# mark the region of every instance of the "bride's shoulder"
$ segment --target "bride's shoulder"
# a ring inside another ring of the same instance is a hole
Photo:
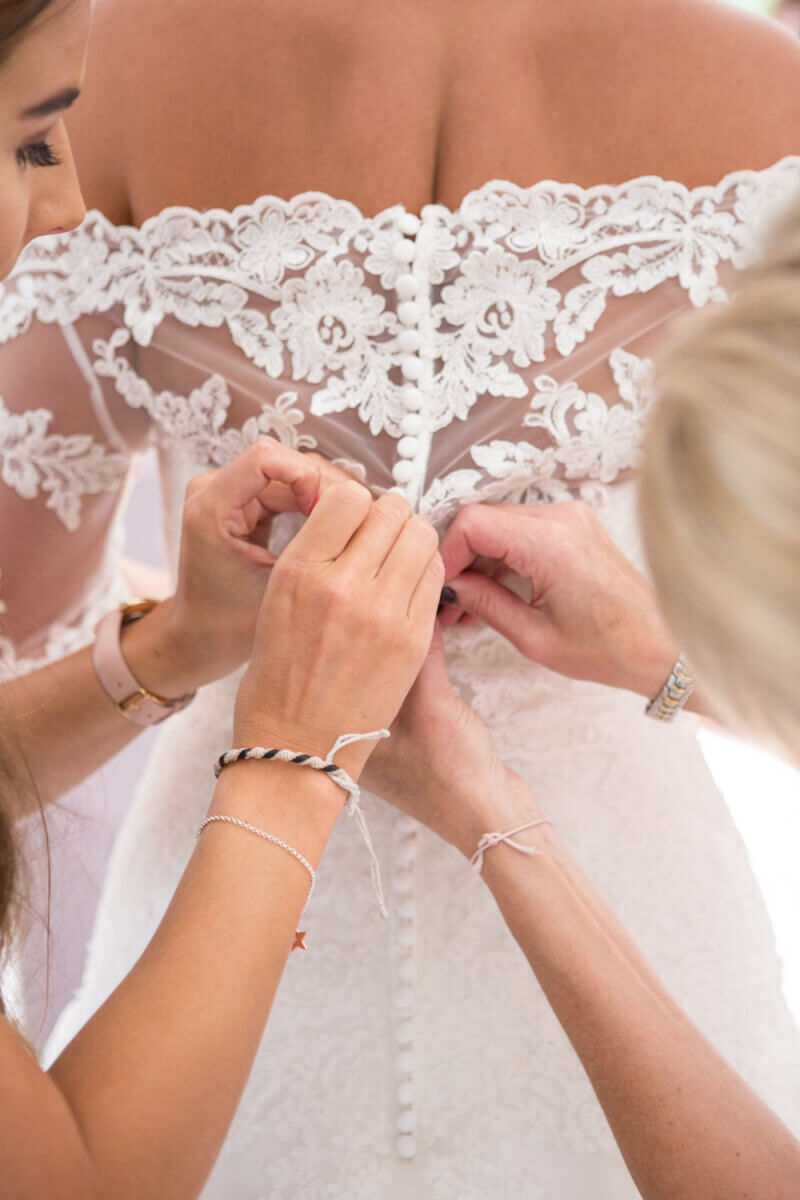
[[[800,153],[800,41],[778,23],[719,0],[609,0],[601,6],[594,0],[574,0],[562,20],[563,45],[567,48],[572,38],[580,64],[584,64],[582,103],[614,130],[622,174],[666,174],[692,184],[713,182],[734,169],[765,167],[785,156]],[[581,75],[579,66],[571,78]]]

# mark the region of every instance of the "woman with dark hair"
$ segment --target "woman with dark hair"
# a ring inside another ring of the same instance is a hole
[[[711,0],[408,0],[298,0],[182,0],[100,0],[82,109],[72,123],[92,213],[79,231],[30,249],[0,299],[0,364],[9,412],[21,413],[35,395],[61,435],[83,432],[127,461],[150,439],[158,445],[171,554],[185,474],[222,463],[257,431],[344,463],[376,493],[395,487],[443,530],[461,507],[484,499],[529,506],[583,498],[627,556],[642,561],[635,511],[635,465],[652,391],[652,357],[676,314],[709,303],[733,285],[762,215],[800,184],[800,48],[780,26]],[[464,887],[463,865],[425,831],[373,797],[371,831],[391,879],[392,921],[374,929],[370,891],[348,839],[336,837],[313,918],[327,948],[307,965],[319,1005],[295,978],[286,980],[229,1139],[206,1190],[210,1199],[348,1195],[353,1200],[516,1194],[624,1200],[635,1193],[594,1093],[486,894]],[[800,1127],[800,1041],[783,996],[771,928],[741,840],[706,766],[690,719],[669,728],[644,718],[637,696],[564,678],[525,660],[491,629],[464,626],[447,634],[450,677],[486,722],[501,755],[532,787],[682,1006],[771,1105]],[[188,722],[166,728],[112,855],[82,989],[56,1029],[49,1051],[55,1057],[141,953],[170,899],[208,798],[203,748],[226,741],[235,677],[206,689]],[[14,518],[46,536],[65,584],[62,604],[49,604],[45,585],[8,629],[7,662],[23,666],[80,628],[116,575],[105,548],[124,484],[123,470],[63,515],[6,487],[0,506],[0,531]],[[675,664],[649,663],[654,696]],[[692,794],[691,808],[675,820],[675,789]],[[2,574],[3,597],[21,596],[13,571]],[[708,872],[707,830],[714,829],[717,872]]]
[[[312,458],[261,438],[223,469],[195,478],[187,491],[176,595],[164,603],[141,601],[104,617],[94,646],[5,686],[0,731],[0,948],[6,948],[16,900],[13,824],[38,804],[56,799],[144,728],[189,708],[195,689],[253,655],[237,696],[232,734],[238,746],[264,761],[242,761],[239,753],[218,765],[219,780],[169,913],[133,970],[48,1074],[43,1071],[0,1007],[0,1189],[5,1200],[91,1200],[195,1197],[200,1191],[233,1116],[288,956],[306,937],[297,927],[319,860],[346,796],[358,815],[357,780],[381,729],[392,721],[428,650],[443,576],[435,532],[397,495],[376,502],[354,481],[338,482]],[[61,114],[80,90],[90,6],[83,0],[0,5],[0,248],[7,268],[24,244],[41,234],[67,229],[82,217],[82,203]],[[313,513],[277,564],[264,546],[274,513]],[[22,467],[5,444],[4,471],[23,487]],[[369,654],[373,669],[365,680],[355,650]]]

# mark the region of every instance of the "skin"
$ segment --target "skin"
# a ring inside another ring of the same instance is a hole
[[[499,176],[524,185],[547,177],[594,185],[654,172],[692,185],[715,182],[730,169],[763,167],[800,149],[800,45],[781,27],[711,0],[573,0],[568,6],[555,0],[408,0],[403,4],[357,0],[330,5],[318,0],[228,0],[224,21],[215,0],[99,0],[83,100],[70,122],[88,203],[117,221],[139,221],[171,204],[233,207],[268,192],[287,197],[310,188],[348,199],[370,214],[400,201],[413,211],[433,199],[455,207],[467,191]]]

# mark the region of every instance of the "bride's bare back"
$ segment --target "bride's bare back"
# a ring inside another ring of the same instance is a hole
[[[230,208],[267,192],[286,197],[316,189],[351,200],[368,214],[400,201],[413,211],[432,199],[455,207],[466,192],[495,177],[526,184],[549,177],[589,185],[654,173],[692,185],[715,181],[732,169],[762,167],[800,149],[800,46],[781,29],[712,0],[464,0],[228,0],[99,0],[86,92],[72,125],[89,206],[102,208],[115,221],[141,220],[171,204]]]

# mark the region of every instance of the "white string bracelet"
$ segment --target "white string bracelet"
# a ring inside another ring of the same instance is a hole
[[[204,820],[197,832],[197,840],[199,841],[204,830],[213,823],[226,823],[236,826],[273,844],[292,856],[304,867],[310,876],[311,884],[301,915],[305,913],[313,893],[316,879],[316,874],[313,867],[303,855],[284,841],[240,819],[225,815],[211,815]],[[297,929],[292,949],[307,949],[304,943],[305,933]]]
[[[361,792],[359,786],[346,771],[334,762],[335,755],[344,747],[363,741],[376,741],[390,737],[390,731],[384,729],[365,734],[351,734],[340,736],[325,759],[284,749],[256,747],[233,749],[220,756],[213,771],[218,779],[224,769],[234,763],[249,760],[291,763],[324,772],[334,783],[347,793],[346,808],[349,816],[356,822],[370,854],[372,879],[382,919],[388,919],[388,911],[385,903],[378,860],[360,803]]]
[[[475,873],[481,874],[483,868],[485,855],[487,851],[501,844],[505,844],[522,853],[531,856],[535,856],[543,853],[538,848],[517,843],[512,840],[517,834],[535,827],[547,824],[552,825],[552,821],[546,818],[542,818],[520,826],[506,833],[485,833],[479,843],[476,852],[469,861]]]

